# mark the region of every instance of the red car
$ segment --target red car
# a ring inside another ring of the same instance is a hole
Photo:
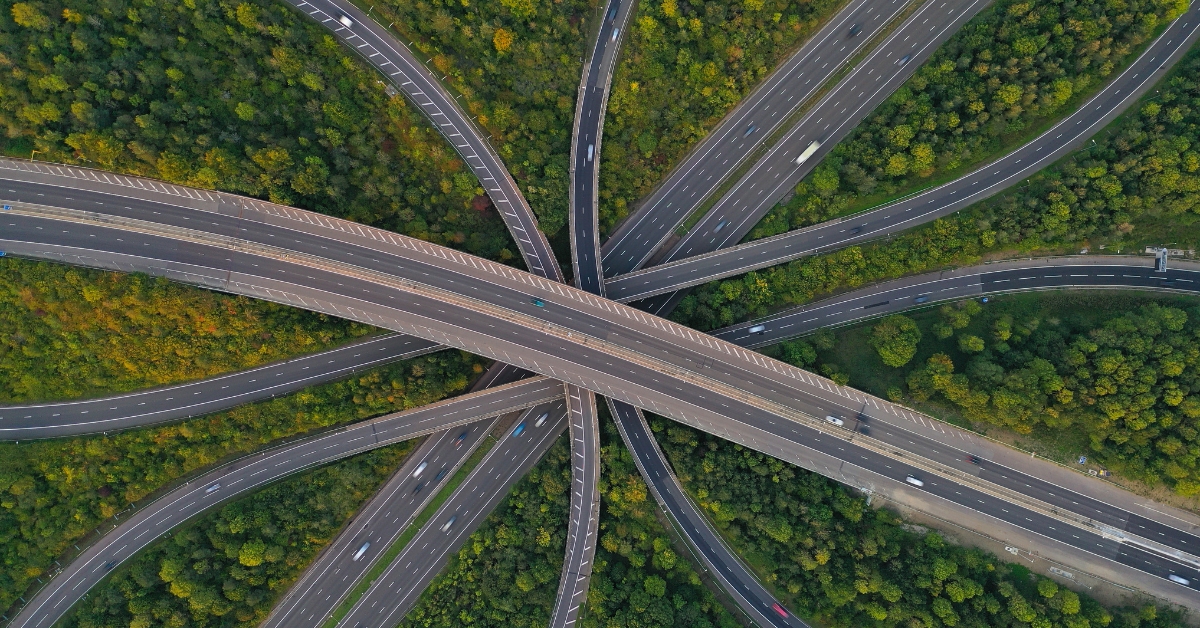
[[[772,603],[772,609],[783,618],[788,618],[789,616],[788,612],[778,603]]]

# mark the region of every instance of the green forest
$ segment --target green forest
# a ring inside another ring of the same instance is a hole
[[[982,429],[999,428],[1027,435],[1063,450],[1056,456],[1069,463],[1080,453],[1118,473],[1152,486],[1165,485],[1184,497],[1200,494],[1200,399],[1193,394],[1200,389],[1200,308],[1193,299],[1132,293],[1059,293],[994,297],[985,306],[974,300],[948,304],[784,343],[772,352],[794,364],[836,374],[873,393],[949,411]],[[905,337],[896,336],[896,328],[912,330]]]
[[[836,482],[726,441],[658,418],[652,425],[681,482],[738,554],[746,558],[766,584],[794,611],[829,627],[887,626],[966,627],[1162,628],[1185,625],[1180,616],[1151,605],[1135,608],[1106,609],[1091,599],[981,551],[947,543],[936,531],[919,535],[901,527],[903,520],[887,509],[870,509],[864,499]]]
[[[595,0],[462,2],[413,0],[388,0],[374,4],[380,23],[394,22],[394,28],[411,42],[415,51],[463,97],[464,107],[487,131],[537,217],[542,231],[552,236],[567,224],[569,199],[569,154],[576,95],[581,73],[581,58],[587,53],[589,21],[595,10]]]
[[[0,263],[0,347],[0,403],[76,398],[139,389],[208,377],[304,353],[315,352],[369,333],[370,327],[263,301],[226,295],[136,274],[113,273],[5,257]]]
[[[648,0],[639,4],[637,15],[631,16],[622,47],[622,60],[615,71],[604,129],[599,192],[601,231],[609,231],[629,213],[632,205],[652,189],[695,143],[699,142],[714,125],[843,4],[835,0],[749,0],[741,2],[706,2],[682,0]]]
[[[424,405],[465,389],[470,378],[484,369],[481,359],[456,351],[445,351],[382,367],[339,382],[315,386],[298,393],[175,424],[108,435],[18,443],[0,442],[0,607],[8,608],[33,580],[53,566],[53,561],[72,545],[92,532],[100,523],[183,476],[236,455],[248,453],[278,439],[358,419]]]
[[[466,544],[401,623],[402,628],[447,628],[460,626],[535,627],[547,624],[562,567],[571,478],[570,453],[566,439],[560,439],[532,472],[521,481]],[[733,628],[739,624],[712,596],[684,558],[677,556],[656,514],[656,507],[610,419],[603,419],[600,544],[596,551],[586,610],[578,625],[584,628],[623,626],[634,628]]]
[[[509,260],[514,256],[504,224],[489,206],[476,178],[432,127],[401,96],[389,97],[379,76],[323,28],[283,2],[215,0],[48,0],[13,4],[0,14],[0,121],[5,128],[4,151],[11,155],[89,166],[255,196],[385,228],[496,259]]]
[[[958,31],[897,91],[833,149],[797,189],[795,198],[763,221],[750,236],[754,238],[771,235],[867,207],[961,173],[1024,142],[1053,121],[1071,112],[1122,68],[1162,25],[1186,11],[1187,0],[1119,0],[1104,2],[1062,2],[1058,0],[998,0]]]
[[[274,604],[356,510],[394,471],[411,448],[410,442],[383,448],[277,483],[182,526],[118,568],[80,604],[62,624],[68,628],[148,628],[152,626],[238,627],[250,628],[264,621]]]
[[[1134,250],[1148,244],[1169,244],[1184,236],[1200,241],[1196,228],[1200,214],[1200,173],[1200,158],[1191,143],[1200,137],[1200,51],[1191,51],[1151,95],[1113,123],[1091,144],[1000,196],[880,243],[852,247],[701,286],[683,299],[671,318],[704,331],[763,315],[780,307],[807,302],[819,295],[878,281],[936,269],[975,263],[986,253],[991,257],[1046,251],[1077,251],[1082,247]]]

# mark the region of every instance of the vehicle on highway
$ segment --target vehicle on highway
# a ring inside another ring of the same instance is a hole
[[[594,144],[589,144],[587,148],[587,155],[586,159],[588,163],[592,162],[594,155]]]
[[[606,17],[606,21],[612,21],[616,16],[619,9],[619,4],[614,4],[610,9]]]
[[[514,430],[511,435],[514,437],[520,436],[524,431],[526,427],[526,422],[522,421]]]
[[[830,415],[825,416],[825,421],[836,426],[840,427],[844,427],[844,422],[842,418]]]
[[[533,427],[541,427],[546,421],[548,417],[548,412],[544,412],[536,420]]]
[[[617,39],[620,31],[620,28],[614,28],[610,41],[614,43]]]
[[[467,436],[469,432],[465,431],[459,435],[455,440],[453,444],[455,448],[460,448]]]
[[[914,298],[914,303],[924,303],[928,301],[929,299],[929,295],[920,295]]]
[[[116,561],[109,561],[105,563],[104,563],[103,567],[105,571],[110,571],[116,565]]]
[[[761,335],[765,332],[766,326],[765,324],[759,324],[748,328],[747,332],[750,334],[756,334]]]
[[[0,257],[3,257],[7,254],[4,251],[0,250]]]
[[[428,462],[421,462],[418,466],[413,473],[411,477],[415,478],[419,477],[428,466]]]
[[[788,618],[789,616],[788,612],[777,602],[772,604],[772,609],[783,618]]]
[[[968,462],[976,465],[980,464],[980,459],[973,455],[967,455],[964,459]]]
[[[746,129],[743,135],[743,138],[747,137],[757,130],[757,126],[750,124]]]
[[[863,228],[863,226],[857,226],[850,229],[849,232],[850,235],[854,235],[862,232]]]
[[[12,206],[6,204],[2,206],[3,210],[8,211],[12,210]]]
[[[820,141],[815,140],[814,139],[798,157],[795,161],[795,164],[799,166],[803,164],[819,149],[821,145]]]
[[[534,297],[532,298],[531,299],[531,303],[536,306],[539,307],[544,307],[545,305],[544,301],[538,298]]]
[[[457,519],[456,515],[450,517],[440,528],[442,532],[448,532],[451,528]]]
[[[729,220],[721,220],[716,227],[712,231],[713,234],[719,233],[723,228],[729,224]]]
[[[861,24],[855,24],[849,29],[848,33],[849,37],[854,37],[861,33],[862,29]]]
[[[426,484],[425,482],[422,482],[417,484],[414,488],[412,492],[412,496],[417,494],[424,488]]]
[[[1168,578],[1172,581],[1185,586],[1190,586],[1190,580],[1182,577],[1175,574],[1169,574]]]
[[[344,14],[339,14],[338,20],[343,26],[348,28],[353,26],[354,22],[350,17]]]
[[[434,478],[434,482],[439,481],[448,473],[448,468],[443,467]]]
[[[897,65],[903,65],[909,61],[910,60],[911,60],[912,55],[910,54],[906,54],[897,61]]]
[[[921,480],[911,475],[907,475],[905,479],[906,482],[915,486],[922,487],[924,486],[924,482]]]
[[[220,483],[216,483],[209,486],[204,490],[205,494],[210,494],[220,489],[221,487]]]
[[[353,556],[352,561],[356,562],[362,558],[371,545],[369,541],[363,543]]]
[[[865,425],[861,425],[859,429],[860,433],[864,435],[869,435],[870,431],[869,426]]]

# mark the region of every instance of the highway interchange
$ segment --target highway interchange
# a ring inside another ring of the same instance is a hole
[[[344,253],[344,255],[353,257],[354,253],[349,251],[349,247],[344,247],[344,249],[340,252]],[[174,228],[178,228],[185,225],[182,225],[182,223],[178,223],[178,221],[176,221],[176,225],[174,225]],[[217,233],[221,233],[221,229],[212,229],[212,232]],[[199,268],[201,264],[192,264],[194,268],[195,267]],[[35,200],[39,203],[40,203],[44,200],[40,198],[39,198]],[[1122,556],[1121,552],[1119,550],[1115,556]],[[241,227],[242,231],[245,231],[246,227]],[[229,233],[224,231],[224,235],[229,235]],[[198,253],[200,254],[198,255],[203,257],[204,253]],[[67,207],[67,205],[71,205],[71,203],[67,203],[64,207]],[[499,496],[503,496],[503,492],[500,492]],[[76,247],[76,249],[82,249],[82,247]],[[356,259],[356,261],[361,261],[361,257],[360,259]],[[343,262],[346,261],[346,258],[343,258]],[[462,149],[462,146],[458,146],[458,148]],[[73,197],[70,201],[74,202],[74,201]],[[594,174],[593,176],[593,185],[594,183]],[[312,222],[319,222],[319,218],[318,220]],[[593,194],[594,196],[594,186],[593,188]],[[533,268],[531,264],[529,268]],[[346,231],[343,226],[343,231]],[[371,56],[366,54],[365,54],[365,56]],[[44,230],[44,225],[42,230],[43,232]],[[660,461],[661,460],[661,456],[659,456]],[[430,578],[432,578],[432,574],[431,573]],[[368,53],[371,50],[367,50]],[[354,229],[350,229],[351,232]],[[185,247],[181,247],[182,250]],[[228,275],[232,277],[232,274]],[[533,460],[537,460],[535,458],[535,456]],[[532,465],[532,462],[530,462],[530,465]],[[570,551],[568,556],[570,557]],[[45,193],[43,192],[37,192],[40,193]],[[347,244],[345,243],[339,243],[342,244]],[[649,476],[648,478],[648,483],[649,481]],[[321,248],[324,249],[324,246]],[[602,42],[602,38],[601,36],[601,40]],[[593,218],[594,220],[594,216],[593,214]],[[235,232],[234,230],[234,234],[236,234]],[[179,261],[175,261],[173,262],[177,262]],[[557,268],[557,266],[553,268]],[[502,490],[506,491],[506,489]],[[498,503],[498,499],[497,497],[497,501]],[[503,170],[503,167],[499,167],[502,168]],[[229,259],[226,260],[229,261]],[[421,532],[424,533],[424,531]],[[598,139],[599,141],[599,136]],[[768,598],[769,600],[769,595]]]

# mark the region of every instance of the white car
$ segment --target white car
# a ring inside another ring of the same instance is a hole
[[[344,14],[340,14],[338,18],[339,23],[341,23],[344,27],[348,28],[352,27],[354,23],[352,19],[348,16]]]
[[[451,528],[455,522],[457,517],[453,515],[450,519],[445,522],[440,528],[442,532],[448,532]]]
[[[427,462],[421,462],[411,476],[414,478],[419,477],[423,471],[427,468],[428,464]]]
[[[546,421],[548,417],[548,411],[547,413],[542,413],[536,420],[533,427],[541,427]]]
[[[205,494],[210,494],[220,489],[221,487],[220,483],[216,483],[209,486],[204,490]]]
[[[825,416],[825,421],[833,425],[840,427],[844,427],[844,421],[840,418],[830,415]]]
[[[615,42],[617,40],[620,30],[619,28],[615,28],[613,31],[611,38],[611,42]]]
[[[356,562],[362,558],[371,545],[369,541],[363,543],[353,556],[351,560]]]
[[[751,327],[746,331],[751,334],[762,334],[765,332],[766,326],[765,324],[758,324],[760,325],[755,325]]]
[[[594,144],[589,144],[587,148],[587,161],[588,163],[592,162],[594,155]]]
[[[905,480],[906,482],[915,486],[922,487],[924,486],[924,482],[921,480],[911,475],[908,475]]]
[[[1186,586],[1190,586],[1190,580],[1182,577],[1175,574],[1169,574],[1168,578],[1172,581],[1181,585]]]

